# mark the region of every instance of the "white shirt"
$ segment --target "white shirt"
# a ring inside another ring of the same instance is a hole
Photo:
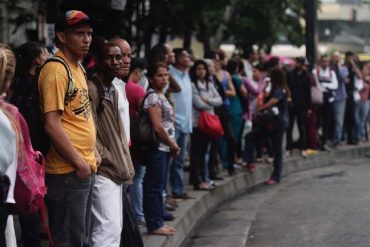
[[[322,69],[321,66],[319,66],[313,70],[312,73],[314,77],[316,84],[321,91],[324,92],[328,92],[328,90],[336,90],[338,87],[338,81],[335,72],[333,71],[328,67],[326,69]],[[325,78],[326,80],[324,83],[320,78],[322,79]]]
[[[1,175],[5,174],[10,180],[10,185],[8,194],[6,202],[11,203],[15,203],[14,196],[14,189],[16,177],[17,165],[17,145],[16,140],[17,140],[15,132],[12,127],[10,122],[5,114],[0,109],[0,130],[1,128],[0,135],[0,163]]]
[[[125,82],[118,78],[114,78],[112,82],[118,93],[118,109],[125,132],[127,143],[130,143],[130,126],[129,107],[129,102],[128,102],[125,90]]]

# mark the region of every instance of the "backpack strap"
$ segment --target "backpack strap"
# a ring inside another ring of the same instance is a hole
[[[72,96],[73,92],[75,88],[75,84],[72,75],[72,73],[67,63],[62,57],[58,56],[53,56],[49,58],[46,61],[43,66],[50,62],[57,62],[63,64],[67,72],[68,78],[67,90],[65,96],[64,100],[64,104],[67,105]],[[86,73],[84,69],[83,70],[86,78]],[[83,68],[81,64],[79,63],[82,69]]]

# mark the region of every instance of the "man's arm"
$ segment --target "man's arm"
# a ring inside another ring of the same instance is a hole
[[[91,169],[89,164],[81,157],[75,149],[72,144],[61,125],[62,111],[54,111],[48,112],[44,114],[45,120],[45,130],[49,137],[53,146],[60,155],[74,167],[76,168],[76,172],[78,177],[82,179],[85,179],[89,177],[91,173]]]

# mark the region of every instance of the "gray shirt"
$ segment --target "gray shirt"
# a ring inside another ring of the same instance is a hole
[[[206,83],[197,82],[198,88],[196,87],[195,83],[192,83],[192,89],[193,113],[194,121],[193,126],[194,128],[198,126],[198,122],[199,114],[202,111],[206,111],[211,114],[215,114],[214,111],[214,107],[221,106],[222,104],[222,99],[218,92],[212,83],[208,83],[208,89],[206,85]],[[201,98],[206,99],[207,103],[202,100],[203,99]]]

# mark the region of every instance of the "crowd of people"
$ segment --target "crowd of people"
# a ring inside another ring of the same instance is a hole
[[[221,49],[206,51],[202,59],[183,48],[172,48],[170,44],[156,44],[146,58],[132,58],[130,44],[119,36],[108,39],[93,36],[93,25],[90,18],[81,11],[71,10],[60,16],[55,25],[55,44],[59,51],[52,55],[40,43],[28,42],[14,49],[4,44],[0,44],[0,166],[2,202],[0,209],[1,246],[6,246],[5,229],[11,228],[8,215],[13,213],[10,206],[18,203],[13,197],[20,190],[14,190],[16,181],[20,179],[19,163],[29,152],[24,147],[27,139],[31,139],[34,150],[39,150],[46,159],[45,176],[47,191],[45,198],[53,246],[134,246],[126,243],[131,239],[138,246],[142,246],[141,236],[126,236],[138,230],[137,225],[145,226],[149,234],[168,236],[176,234],[176,230],[164,223],[175,219],[173,212],[181,200],[196,199],[186,190],[184,172],[186,157],[189,156],[189,184],[196,190],[213,190],[224,175],[223,168],[230,177],[243,169],[253,173],[264,155],[273,166],[272,173],[266,184],[271,185],[279,183],[282,177],[284,156],[289,156],[296,147],[304,158],[319,151],[339,148],[345,140],[349,145],[368,141],[367,128],[369,105],[370,63],[360,63],[355,53],[347,52],[342,64],[340,52],[321,56],[316,67],[310,72],[305,58],[296,58],[294,64],[283,64],[276,56],[266,61],[257,49],[252,48],[230,58]],[[24,246],[41,246],[40,231],[46,231],[39,210],[19,215]],[[223,134],[213,135],[203,124],[221,129]],[[298,143],[292,138],[296,119],[299,133]],[[124,229],[128,223],[133,230],[128,234]],[[29,128],[24,132],[22,122],[27,122]],[[286,135],[286,147],[282,146]]]

